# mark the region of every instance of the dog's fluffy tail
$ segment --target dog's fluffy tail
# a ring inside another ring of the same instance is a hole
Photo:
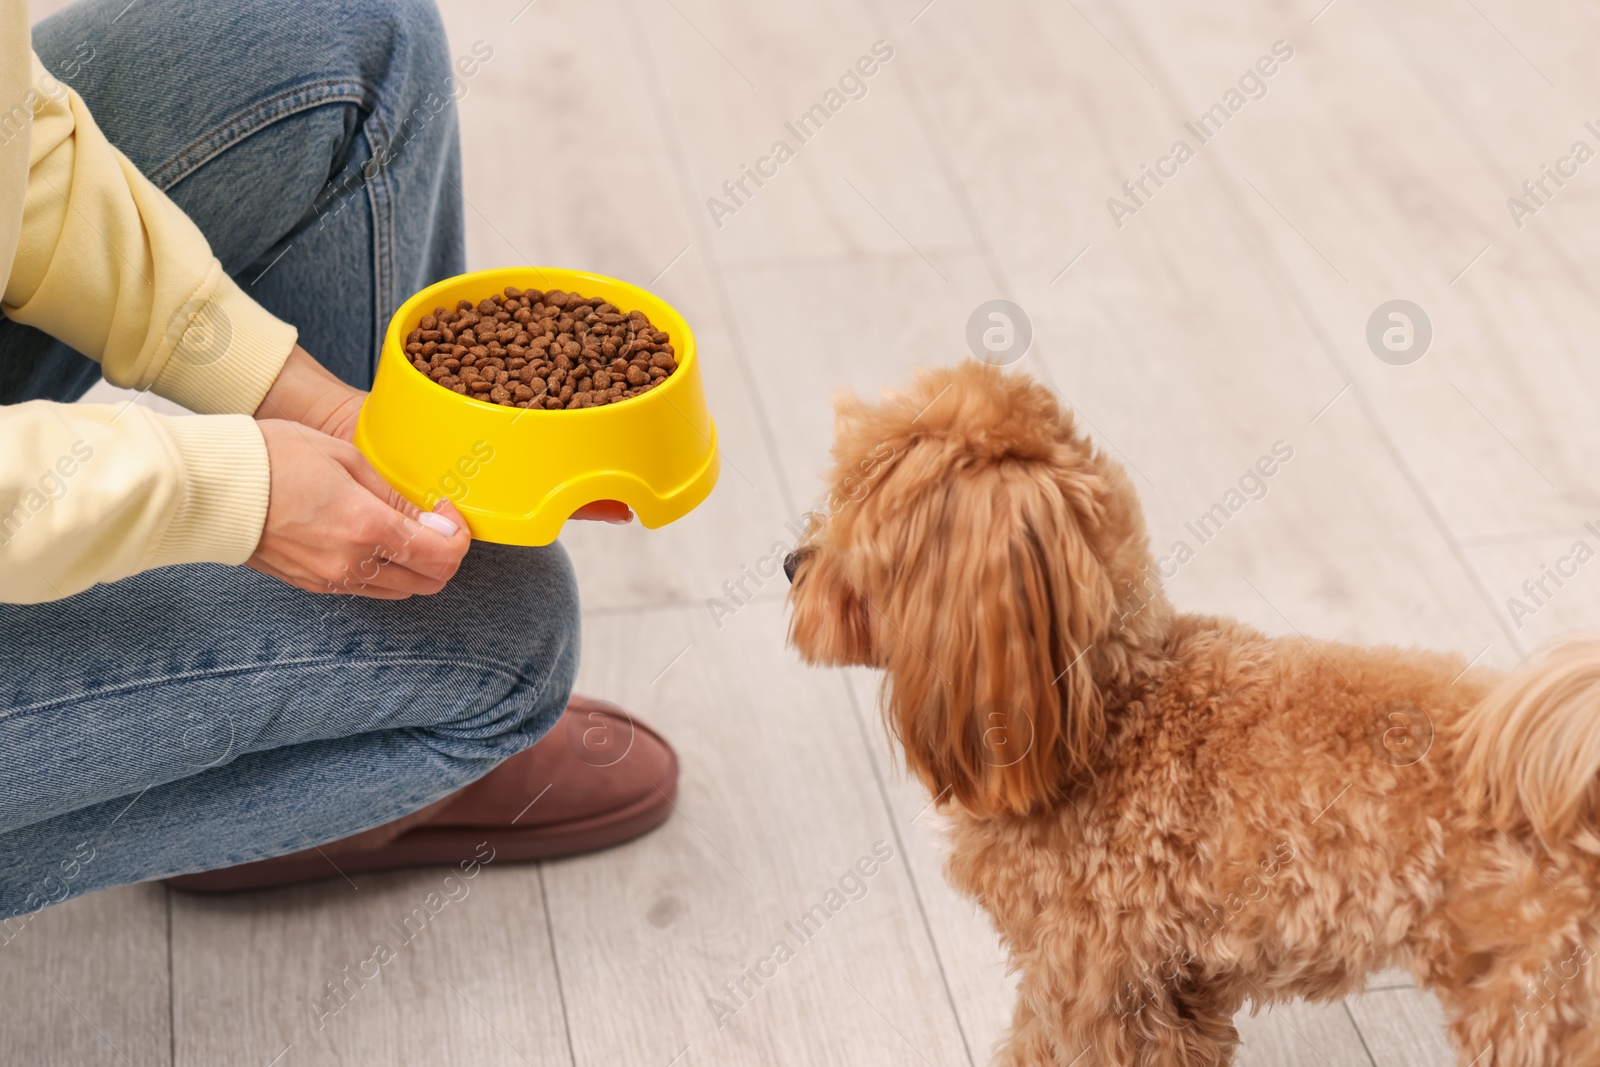
[[[1570,840],[1577,830],[1600,831],[1600,634],[1566,639],[1550,646],[1511,673],[1458,723],[1457,742],[1461,788],[1501,829],[1529,828],[1550,845]]]

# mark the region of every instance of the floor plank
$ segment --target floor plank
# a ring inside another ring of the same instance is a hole
[[[1460,1062],[1444,1037],[1444,1017],[1436,999],[1429,993],[1415,989],[1396,989],[1351,996],[1347,1001],[1351,1015],[1365,1037],[1375,1067],[1449,1067]]]
[[[148,1067],[170,1063],[172,1035],[168,995],[168,912],[164,888],[137,884],[83,897],[7,924],[0,940],[0,991],[7,1005],[5,1026],[0,1027],[0,1062],[55,1067]]]
[[[756,601],[719,628],[698,608],[654,613],[648,624],[612,615],[586,620],[588,648],[627,647],[627,656],[590,656],[579,685],[614,697],[674,740],[684,765],[677,815],[663,829],[624,849],[550,865],[545,875],[578,1065],[666,1063],[685,1049],[683,1064],[968,1064],[911,884],[846,692],[836,673],[805,670],[784,648],[781,605]],[[811,938],[796,935],[798,918],[842,884],[848,899]],[[894,852],[869,878],[851,878],[851,868],[876,848]],[[725,984],[743,981],[746,968],[768,972],[759,986],[748,978],[743,994]],[[762,963],[784,941],[794,958]]]
[[[1600,615],[1600,567],[1593,566],[1593,555],[1600,552],[1600,537],[1583,526],[1567,530],[1471,544],[1466,550],[1479,568],[1503,618],[1516,634],[1520,644],[1528,652],[1580,629],[1592,629]],[[1598,508],[1595,523],[1600,525]]]
[[[1524,169],[1468,134],[1480,115],[1454,116],[1444,109],[1458,81],[1481,69],[1508,80],[1504,93],[1524,113],[1551,91],[1517,63],[1505,40],[1467,11],[1451,37],[1463,45],[1433,70],[1402,58],[1408,47],[1384,29],[1384,16],[1353,7],[1308,28],[1287,24],[1276,5],[1238,5],[1220,20],[1180,6],[1174,18],[1127,18],[1123,25],[1172,71],[1174,107],[1215,99],[1250,55],[1240,42],[1292,37],[1301,50],[1274,81],[1271,94],[1231,121],[1217,143],[1242,231],[1263,236],[1310,328],[1324,335],[1329,361],[1342,370],[1450,529],[1462,536],[1492,535],[1569,523],[1594,496],[1590,430],[1600,409],[1594,371],[1578,339],[1600,324],[1593,296],[1546,241],[1518,239],[1504,209],[1508,176]],[[1368,352],[1365,325],[1378,304],[1402,296],[1421,305],[1433,323],[1435,346],[1418,363],[1395,368]],[[1491,499],[1480,491],[1484,476],[1501,488]],[[1496,246],[1467,272],[1467,264],[1489,244]],[[1549,128],[1550,115],[1522,126]],[[1480,53],[1493,46],[1503,63]]]
[[[906,856],[906,865],[958,1018],[963,1039],[976,1064],[985,1064],[1010,1025],[1015,1000],[1017,976],[1008,972],[1008,959],[986,914],[975,902],[961,898],[943,877],[943,865],[948,852],[944,821],[925,789],[909,778],[881,715],[878,694],[880,674],[863,669],[844,672],[857,721],[871,754],[875,776],[894,816],[897,837]]]
[[[650,63],[665,118],[680,144],[683,191],[708,229],[717,257],[728,264],[792,257],[823,258],[902,251],[907,241],[928,254],[969,249],[973,237],[914,118],[898,68],[901,33],[883,31],[854,0],[826,0],[804,5],[726,5],[707,0],[677,0],[671,5],[631,0],[626,7],[636,37],[650,43]],[[795,153],[792,161],[765,166],[774,175],[759,187],[749,180],[729,194],[723,183],[738,181],[780,142]],[[865,56],[874,73],[846,86],[854,100],[839,93],[839,83]],[[819,130],[798,120],[819,104],[829,109]],[[735,209],[731,216],[714,211],[707,204],[715,198]],[[874,44],[888,60],[873,58]]]
[[[1373,1062],[1354,1023],[1342,1003],[1316,1004],[1298,1002],[1274,1007],[1254,1015],[1242,1011],[1235,1019],[1242,1043],[1237,1062],[1240,1067],[1277,1067],[1284,1064],[1322,1064],[1337,1067],[1372,1067]]]
[[[257,1067],[269,1063],[304,1065],[387,1064],[404,1065],[571,1064],[538,868],[497,869],[490,863],[472,872],[430,869],[325,881],[303,887],[223,897],[173,894],[172,957],[173,1017],[178,1037],[174,1067]]]
[[[1231,221],[1226,174],[1204,158],[1170,190],[1147,210],[1167,207],[1167,216],[1119,232],[1073,231],[1080,189],[1105,188],[1106,158],[1017,154],[1003,169],[982,165],[995,143],[1024,143],[1030,130],[1050,128],[1072,142],[1114,141],[1104,149],[1132,160],[1165,140],[1172,122],[1152,93],[1137,90],[1111,99],[1045,91],[1044,84],[1128,76],[1123,60],[1103,42],[1069,38],[1035,9],[1002,4],[978,9],[959,1],[928,16],[923,44],[907,50],[907,66],[928,89],[935,118],[973,200],[983,206],[1000,266],[1035,325],[1036,349],[1025,365],[1055,383],[1109,446],[1137,471],[1155,543],[1164,549],[1258,457],[1282,439],[1300,455],[1239,530],[1255,529],[1260,540],[1229,537],[1200,551],[1181,583],[1226,559],[1235,592],[1223,602],[1188,602],[1197,608],[1228,611],[1281,627],[1279,614],[1236,578],[1243,572],[1275,603],[1288,594],[1251,571],[1286,556],[1284,570],[1321,618],[1306,618],[1281,602],[1276,605],[1303,631],[1333,636],[1439,643],[1474,654],[1496,630],[1476,583],[1437,516],[1366,411],[1340,397],[1343,383],[1285,290],[1278,266]],[[987,48],[995,76],[978,84],[921,73],[948,68]],[[1382,558],[1408,545],[1432,559],[1422,573]],[[1344,582],[1327,573],[1348,551],[1366,553]],[[1070,46],[1073,61],[1062,75],[1043,56]],[[1050,282],[1087,242],[1093,246],[1072,273]],[[1262,528],[1257,519],[1274,513],[1285,526]],[[988,122],[962,121],[982,108]],[[1371,597],[1366,610],[1354,607],[1359,596]]]
[[[976,254],[934,255],[930,264],[915,254],[863,257],[847,262],[788,262],[746,266],[729,278],[728,285],[752,359],[767,371],[756,376],[756,387],[768,416],[786,479],[805,507],[823,493],[833,426],[832,397],[845,390],[873,398],[884,388],[904,386],[915,368],[949,364],[965,352],[949,343],[963,334],[970,310],[989,295],[984,264]],[[818,307],[829,309],[826,317],[815,314]]]

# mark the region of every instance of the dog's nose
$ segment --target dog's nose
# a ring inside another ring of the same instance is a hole
[[[792,585],[799,560],[799,553],[792,551],[784,557],[783,569],[787,579]]]

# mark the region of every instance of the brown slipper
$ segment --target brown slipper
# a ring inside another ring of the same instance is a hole
[[[679,762],[667,741],[613,704],[574,695],[556,726],[535,745],[503,762],[479,780],[421,810],[374,829],[296,853],[217,870],[168,878],[166,884],[189,892],[210,893],[274,887],[350,874],[416,866],[525,862],[569,856],[614,846],[639,836],[664,822],[674,808]]]

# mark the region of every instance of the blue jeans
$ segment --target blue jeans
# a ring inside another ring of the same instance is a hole
[[[0,944],[37,908],[95,889],[260,859],[302,849],[385,823],[456,790],[535,741],[558,721],[573,682],[579,651],[578,597],[571,568],[561,548],[520,549],[477,543],[442,594],[397,602],[306,594],[246,568],[196,565],[160,569],[45,605],[0,607]],[[86,0],[35,28],[35,49],[85,100],[109,139],[198,222],[226,269],[268,309],[299,327],[303,345],[349,383],[369,385],[383,327],[394,308],[415,290],[464,268],[456,93],[463,73],[427,0],[160,0]],[[0,320],[0,402],[78,398],[99,376],[94,363],[31,329]]]

